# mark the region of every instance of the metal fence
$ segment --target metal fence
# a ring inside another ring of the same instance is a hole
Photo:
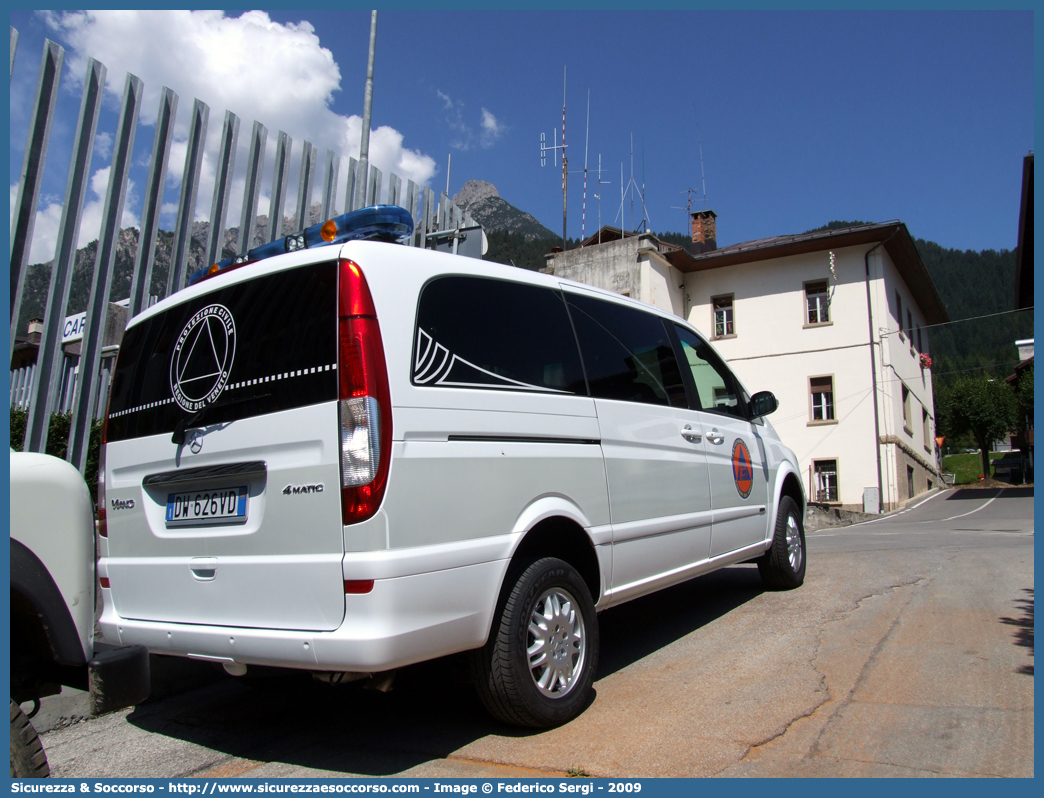
[[[24,449],[44,452],[51,413],[72,412],[67,459],[83,471],[92,420],[104,413],[113,353],[101,351],[133,145],[143,92],[143,81],[131,74],[126,75],[119,121],[114,135],[108,185],[79,356],[64,354],[62,332],[69,302],[76,251],[106,73],[105,65],[90,57],[76,128],[36,364],[11,372],[11,406],[29,409]],[[158,109],[129,298],[129,316],[133,316],[153,302],[185,287],[193,223],[210,112],[207,104],[195,98],[189,113],[189,132],[166,289],[159,298],[150,296],[160,215],[179,95],[163,86]],[[415,231],[407,246],[429,246],[433,233],[476,224],[442,192],[437,204],[433,190],[391,173],[386,177],[373,165],[361,176],[358,160],[327,149],[322,177],[320,212],[323,219],[382,201],[407,208],[415,220]],[[41,182],[64,57],[64,48],[48,40],[44,45],[11,231],[11,354],[14,349],[25,281]],[[219,140],[219,159],[204,250],[209,264],[220,260],[234,166],[238,152],[240,120],[234,113],[225,110]],[[247,145],[246,181],[236,254],[245,254],[253,243],[269,130],[254,120]],[[280,130],[276,136],[267,240],[281,236],[293,150],[292,138]],[[317,147],[303,141],[294,217],[299,228],[307,227],[318,159]],[[11,78],[19,33],[11,27]],[[340,167],[347,161],[345,194],[338,194]],[[344,196],[343,210],[337,211],[337,197]]]

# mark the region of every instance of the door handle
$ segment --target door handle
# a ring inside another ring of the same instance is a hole
[[[216,578],[217,558],[211,557],[196,557],[191,559],[189,564],[190,570],[194,578],[199,581],[211,581]]]
[[[702,440],[702,434],[699,432],[692,429],[690,425],[686,425],[681,431],[682,437],[693,443],[700,443]]]
[[[725,437],[715,428],[710,431],[707,435],[707,440],[713,444],[718,445],[723,444]]]

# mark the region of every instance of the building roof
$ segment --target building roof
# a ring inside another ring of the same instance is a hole
[[[928,324],[937,324],[949,321],[948,315],[929,274],[904,223],[895,220],[887,222],[870,224],[791,235],[777,236],[743,242],[693,256],[683,249],[667,253],[663,256],[682,272],[701,271],[844,247],[882,243],[912,294]]]
[[[694,255],[683,248],[656,239],[660,255],[681,272],[688,273],[734,266],[802,254],[853,246],[883,244],[929,325],[948,322],[949,318],[941,299],[905,224],[898,220],[869,224],[790,235],[776,236],[743,242]],[[622,231],[617,227],[603,226],[600,230],[602,244],[638,236],[656,237],[648,233]],[[582,247],[597,245],[599,232],[581,242]]]
[[[602,227],[592,235],[580,242],[580,247],[592,246],[613,241],[621,240],[625,238],[636,237],[643,234],[639,232],[623,231],[619,228],[606,225]]]

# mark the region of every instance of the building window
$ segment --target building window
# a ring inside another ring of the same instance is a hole
[[[825,280],[805,284],[806,310],[806,321],[807,325],[824,324],[830,322],[828,284]]]
[[[917,343],[917,348],[918,352],[924,353],[925,351],[923,347],[922,334],[922,328],[918,327],[916,331]]]
[[[910,392],[905,385],[902,385],[901,394],[902,400],[903,425],[905,433],[912,435],[911,424],[910,420],[911,416],[910,397]]]
[[[732,294],[712,298],[713,312],[714,337],[722,337],[735,335],[733,300],[734,298]]]
[[[923,424],[924,447],[927,452],[931,453],[932,449],[931,442],[932,441],[930,417],[926,408],[922,408]]]
[[[813,377],[809,379],[811,408],[811,422],[826,422],[835,420],[834,396],[833,379],[831,375],[821,377]]]
[[[912,498],[915,494],[914,483],[914,468],[910,466],[907,466],[907,476],[908,498]]]
[[[895,295],[896,301],[896,317],[899,330],[898,330],[900,339],[905,340],[902,323],[903,325],[902,303],[901,296],[897,290]]]
[[[913,322],[911,310],[907,310],[907,331],[910,338],[911,349],[913,345]]]
[[[813,462],[814,476],[814,501],[821,503],[834,503],[839,502],[839,493],[837,467],[837,460],[817,460]]]

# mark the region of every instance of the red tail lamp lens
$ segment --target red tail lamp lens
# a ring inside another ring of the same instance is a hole
[[[374,580],[345,580],[344,583],[345,594],[366,594],[372,591],[374,584]]]
[[[363,273],[357,263],[343,259],[340,263],[339,305],[339,401],[342,489],[342,519],[344,524],[356,523],[372,516],[380,506],[386,484],[391,445],[392,425],[389,384],[381,334],[372,297]]]

